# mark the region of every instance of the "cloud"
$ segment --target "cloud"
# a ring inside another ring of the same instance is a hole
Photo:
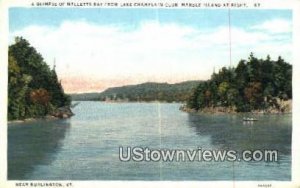
[[[217,69],[223,66],[229,66],[229,31],[227,27],[207,28],[195,28],[173,23],[166,24],[162,24],[156,21],[142,22],[138,28],[127,30],[121,25],[98,25],[84,21],[64,21],[59,27],[39,26],[29,26],[18,31],[12,32],[10,35],[11,41],[14,36],[22,36],[28,40],[43,56],[48,64],[52,65],[55,57],[58,75],[62,80],[67,92],[86,91],[99,91],[114,86],[139,83],[149,81],[174,82],[195,79],[209,79],[214,67]],[[290,49],[289,42],[276,42],[279,36],[274,36],[265,32],[257,31],[251,31],[241,28],[231,27],[232,50],[233,58],[235,63],[242,58],[247,58],[250,52],[258,53],[263,56],[270,54],[274,56],[281,55],[284,57],[290,53]],[[279,45],[284,45],[287,47],[282,49]]]
[[[269,20],[264,22],[261,24],[256,25],[251,28],[260,31],[264,31],[266,32],[278,34],[279,33],[291,33],[292,31],[292,22],[291,20],[279,19],[272,19],[274,20]]]

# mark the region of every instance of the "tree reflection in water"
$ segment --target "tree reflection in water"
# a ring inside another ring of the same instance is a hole
[[[8,162],[8,179],[11,180],[21,179],[25,179],[28,174],[33,171],[34,166],[41,165],[47,165],[51,164],[54,159],[55,154],[61,147],[66,134],[70,126],[69,120],[54,120],[48,121],[38,120],[40,121],[31,122],[10,124],[8,127],[8,148],[7,152]]]

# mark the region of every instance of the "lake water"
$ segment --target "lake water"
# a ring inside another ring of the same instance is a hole
[[[203,181],[210,180],[282,180],[287,181],[291,180],[291,147],[292,115],[262,115],[258,116],[259,121],[252,123],[242,123],[243,115],[196,115],[179,111],[180,104],[150,103],[114,103],[92,102],[81,102],[73,110],[76,115],[70,119],[62,120],[43,121],[8,124],[8,180],[19,180],[23,179],[30,180],[199,180]],[[139,162],[131,161],[122,163],[119,159],[119,146],[128,147],[138,146],[153,149],[165,148],[170,149],[195,149],[199,148],[213,150],[235,150],[239,151],[261,149],[276,149],[279,153],[277,162],[241,162],[232,162],[228,161],[224,162],[185,161],[175,162]]]

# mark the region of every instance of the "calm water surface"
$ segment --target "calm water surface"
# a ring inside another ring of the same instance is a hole
[[[27,179],[32,180],[170,180],[283,180],[291,180],[291,147],[292,115],[258,115],[259,121],[252,124],[246,124],[242,122],[243,115],[194,115],[179,111],[180,104],[144,103],[113,103],[91,102],[81,102],[73,110],[76,115],[66,120],[44,121],[9,124],[8,129],[8,179],[13,180]],[[155,149],[163,148],[176,149],[196,149],[200,146],[203,150],[230,149],[238,151],[260,149],[275,149],[279,151],[278,162],[272,162],[145,162],[120,162],[119,157],[119,146],[140,146]]]

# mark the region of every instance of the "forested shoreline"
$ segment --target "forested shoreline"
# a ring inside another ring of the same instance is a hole
[[[188,81],[177,83],[171,84],[167,83],[149,82],[133,85],[127,85],[119,87],[115,87],[109,88],[104,91],[100,93],[91,93],[75,94],[71,94],[72,100],[79,101],[94,101],[117,102],[151,102],[155,101],[166,102],[185,102],[190,96],[194,88],[196,88],[201,81],[193,80],[195,81]]]
[[[228,112],[287,112],[291,110],[290,103],[292,96],[292,66],[279,56],[276,61],[272,60],[269,55],[264,59],[257,59],[252,52],[247,60],[241,60],[236,67],[224,67],[217,73],[214,72],[209,80],[205,81],[189,81],[175,84],[161,83],[146,83],[129,86],[110,88],[101,93],[96,93],[89,96],[86,94],[77,94],[72,95],[73,99],[83,99],[99,101],[119,101],[136,102],[147,101],[182,102],[186,101],[186,106],[182,109],[188,111],[215,112],[219,111]],[[8,120],[20,120],[30,118],[37,118],[44,117],[48,115],[55,116],[63,116],[64,107],[69,108],[71,103],[71,97],[65,93],[56,73],[54,64],[52,69],[47,65],[43,58],[29,42],[21,37],[15,37],[15,43],[9,46],[8,57]]]
[[[41,54],[38,53],[35,48],[31,46],[29,42],[21,37],[15,37],[15,43],[9,46],[8,57],[8,120],[20,120],[28,118],[36,118],[45,117],[46,115],[50,115],[54,116],[58,113],[57,110],[62,111],[61,107],[68,107],[71,101],[69,96],[65,94],[62,86],[58,78],[55,69],[55,65],[51,70],[44,60]]]
[[[272,60],[268,55],[266,59],[257,59],[252,52],[247,60],[240,60],[236,68],[232,67],[224,67],[217,73],[213,73],[210,80],[200,83],[187,102],[187,104],[184,110],[191,111],[216,112],[220,111],[227,112],[267,112],[271,113],[275,112],[282,113],[290,111],[290,107],[282,105],[292,100],[292,65],[286,62],[279,56],[276,61]]]

